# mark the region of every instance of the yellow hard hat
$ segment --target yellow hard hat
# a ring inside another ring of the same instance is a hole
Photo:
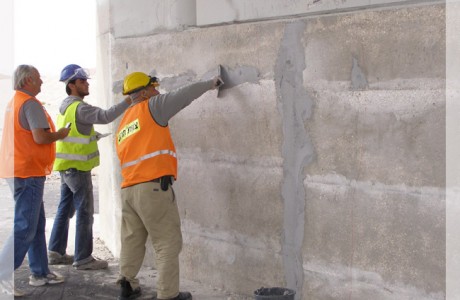
[[[155,87],[160,86],[156,77],[152,77],[142,72],[134,72],[132,73],[127,75],[124,80],[123,89],[123,95],[126,95],[131,94],[137,92],[150,85],[152,85]]]

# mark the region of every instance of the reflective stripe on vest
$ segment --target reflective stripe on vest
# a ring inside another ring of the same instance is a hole
[[[54,170],[59,171],[66,170],[70,168],[74,168],[81,171],[88,171],[99,165],[99,153],[97,143],[97,137],[93,126],[89,135],[83,134],[80,133],[76,125],[76,114],[78,107],[82,102],[82,100],[76,100],[67,107],[64,115],[60,114],[58,115],[57,122],[59,127],[63,127],[69,122],[73,124],[68,136],[62,140],[57,141],[56,146],[56,159],[54,165]]]
[[[94,141],[97,141],[97,136],[92,136],[88,138],[82,137],[67,137],[61,140],[63,142],[73,143],[82,144],[89,144]]]
[[[118,157],[120,161],[122,180],[121,185],[122,189],[139,183],[146,182],[168,175],[177,178],[177,153],[168,127],[163,127],[157,124],[150,113],[149,105],[149,101],[147,100],[131,106],[126,111],[121,121],[117,130],[117,138],[115,142]]]
[[[177,158],[177,156],[175,152],[170,150],[160,150],[142,156],[138,159],[123,164],[121,167],[123,169],[127,167],[129,167],[139,163],[144,160],[160,155],[167,154],[172,156],[175,158]]]
[[[84,161],[88,161],[98,156],[99,156],[99,151],[96,151],[96,152],[86,155],[72,154],[56,153],[56,158],[67,159],[65,160]]]

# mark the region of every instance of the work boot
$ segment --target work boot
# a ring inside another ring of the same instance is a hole
[[[124,278],[120,280],[119,281],[121,288],[120,294],[117,299],[120,300],[130,300],[135,299],[141,296],[141,291],[140,287],[137,288],[133,290],[131,286],[130,282]]]
[[[159,300],[192,300],[192,296],[190,292],[179,292],[179,293],[176,297],[168,299],[156,299]]]
[[[48,251],[48,264],[51,265],[70,265],[73,263],[74,257],[73,255],[66,255],[68,254],[61,255],[60,253],[53,251]]]
[[[77,264],[76,266],[74,262],[74,267],[76,270],[95,270],[106,269],[108,266],[108,262],[104,260],[93,259],[93,260],[87,263],[78,265]]]

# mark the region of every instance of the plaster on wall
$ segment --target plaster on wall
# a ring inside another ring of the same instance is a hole
[[[352,90],[363,90],[367,88],[368,88],[368,82],[366,77],[363,71],[360,67],[358,63],[358,61],[354,56],[353,58],[353,62],[351,74],[351,86]]]
[[[314,150],[305,128],[305,121],[310,117],[312,106],[312,101],[303,86],[303,72],[305,64],[304,48],[302,44],[302,38],[306,25],[303,21],[298,21],[286,24],[284,35],[275,68],[275,78],[278,108],[282,116],[284,139],[282,147],[283,163],[283,180],[281,193],[284,204],[284,236],[282,249],[287,287],[298,291],[295,299],[302,299],[303,272],[302,265],[302,248],[304,236],[305,212],[305,191],[303,183],[303,168],[314,159]]]

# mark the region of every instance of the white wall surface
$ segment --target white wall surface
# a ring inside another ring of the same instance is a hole
[[[306,15],[336,13],[356,9],[363,9],[367,8],[410,4],[416,2],[427,2],[423,0],[419,1],[405,0],[306,0],[286,0],[282,1],[276,0],[196,0],[197,16],[197,26],[214,24],[272,19],[287,17]]]
[[[231,83],[218,99],[215,92],[208,92],[175,116],[170,125],[179,157],[179,179],[175,184],[184,235],[184,247],[181,257],[181,276],[249,296],[259,286],[286,286],[297,290],[297,300],[354,299],[364,300],[445,299],[445,5],[408,5],[372,10],[359,10],[338,14],[283,18],[292,11],[289,5],[306,8],[300,1],[267,1],[263,3],[276,7],[282,18],[261,22],[249,22],[210,26],[161,30],[139,31],[127,21],[155,13],[131,9],[128,18],[122,16],[127,7],[115,0],[110,5],[111,26],[101,39],[102,68],[106,69],[104,93],[112,103],[119,101],[122,78],[132,71],[155,72],[159,77],[163,93],[186,83],[197,81],[215,71],[218,64],[223,64]],[[101,221],[106,220],[105,233],[112,238],[119,225],[119,175],[104,177],[100,189],[110,199],[101,210]],[[105,166],[113,169],[102,174],[112,174],[116,159],[107,156]],[[255,16],[256,9],[239,9],[239,16]],[[119,243],[108,241],[112,251],[118,253]],[[129,26],[130,35],[114,35],[122,29]],[[242,1],[226,1],[227,5],[244,6]],[[198,12],[204,1],[197,1]],[[265,17],[270,13],[262,9]]]
[[[195,0],[132,0],[128,1],[122,0],[114,0],[110,1],[111,8],[110,13],[112,34],[116,37],[138,36],[168,30],[176,30],[191,25],[195,25],[196,21],[196,15]]]

